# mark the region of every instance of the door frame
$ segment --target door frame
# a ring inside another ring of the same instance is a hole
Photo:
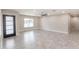
[[[3,15],[3,37],[5,38],[13,36],[16,36],[16,25],[15,16],[13,15]],[[6,35],[6,25],[5,27],[6,23],[4,22],[6,22],[5,18],[6,16],[10,16],[13,17],[13,21],[14,19],[13,23],[14,29],[14,33],[12,34]]]

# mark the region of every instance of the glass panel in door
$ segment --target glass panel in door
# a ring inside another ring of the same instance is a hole
[[[14,33],[13,22],[13,17],[9,16],[6,16],[6,34],[13,34]]]
[[[16,35],[15,30],[15,16],[7,15],[3,15],[3,24],[4,36],[5,37],[15,36]]]

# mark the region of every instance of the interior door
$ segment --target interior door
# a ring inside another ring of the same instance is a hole
[[[9,15],[3,15],[3,30],[4,38],[14,36],[16,35],[16,31],[15,24],[15,16]]]

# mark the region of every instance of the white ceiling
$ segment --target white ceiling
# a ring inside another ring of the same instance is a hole
[[[79,15],[79,9],[8,9],[10,10],[18,12],[20,14],[26,15],[37,16],[41,16],[42,12],[47,14],[50,15],[54,15],[66,13],[70,13],[72,15],[76,15],[74,16]]]

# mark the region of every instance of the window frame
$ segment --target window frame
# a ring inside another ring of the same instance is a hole
[[[31,27],[34,27],[34,19],[33,18],[24,18],[24,28],[31,28]],[[28,25],[26,24],[27,26],[25,26],[25,23],[28,21],[29,22]],[[32,26],[29,24],[32,23]],[[25,19],[27,19],[27,21]],[[32,21],[32,22],[31,21]],[[28,25],[29,25],[29,26]]]

